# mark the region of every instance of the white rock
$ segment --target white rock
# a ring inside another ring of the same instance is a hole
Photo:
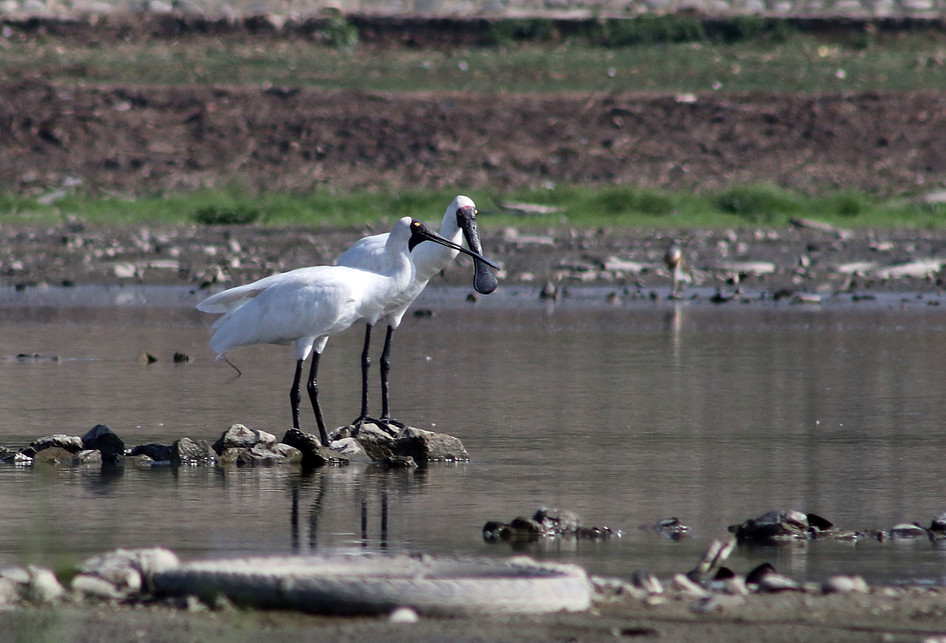
[[[87,574],[79,574],[72,580],[71,587],[73,591],[78,593],[82,596],[102,600],[109,600],[118,599],[124,596],[123,592],[118,591],[114,584],[103,578]]]
[[[26,597],[31,601],[37,603],[51,603],[56,601],[62,597],[65,591],[54,574],[50,570],[33,566],[28,567],[30,578],[26,593]]]
[[[869,587],[863,577],[859,576],[850,576],[836,575],[826,579],[821,588],[823,593],[827,594],[832,593],[869,593]]]
[[[398,607],[391,612],[388,619],[390,623],[407,624],[416,623],[419,621],[419,617],[416,611],[409,607]]]

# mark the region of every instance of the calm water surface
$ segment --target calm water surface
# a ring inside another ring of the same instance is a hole
[[[304,474],[296,468],[69,468],[0,466],[0,564],[71,562],[116,547],[167,546],[186,558],[356,550],[509,556],[511,547],[483,543],[480,530],[487,520],[509,520],[547,505],[574,511],[588,523],[625,530],[621,541],[527,546],[522,552],[544,559],[579,562],[594,572],[625,577],[640,568],[665,576],[692,568],[710,540],[726,536],[726,527],[772,509],[793,508],[822,515],[842,527],[857,529],[929,520],[946,509],[944,383],[946,308],[911,300],[798,307],[786,303],[716,304],[631,301],[609,306],[593,291],[553,304],[539,302],[531,290],[510,287],[470,305],[463,290],[429,291],[414,307],[433,310],[433,317],[407,318],[395,338],[391,409],[401,420],[461,437],[473,461],[391,473],[365,464]],[[292,349],[272,346],[243,348],[232,355],[243,376],[214,359],[208,345],[210,317],[192,310],[199,297],[184,290],[74,289],[0,293],[0,444],[17,447],[51,433],[82,434],[97,423],[106,424],[129,445],[188,437],[213,441],[233,422],[282,435],[289,423],[288,393],[293,367]],[[859,573],[876,582],[946,582],[946,551],[928,543],[821,543],[775,548],[738,548],[729,565],[742,573],[764,560],[799,579],[819,579],[835,573]],[[361,328],[330,341],[319,370],[323,405],[330,425],[348,424],[358,411]],[[676,543],[637,527],[676,515],[692,528],[688,537]],[[56,356],[58,361],[14,359],[20,353]],[[146,367],[136,359],[146,351],[160,360]],[[188,364],[173,364],[177,350],[192,356]],[[377,332],[375,359],[384,333]]]

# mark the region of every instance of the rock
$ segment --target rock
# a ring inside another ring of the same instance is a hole
[[[240,424],[234,424],[213,444],[213,451],[218,455],[217,462],[221,464],[235,464],[239,466],[255,466],[296,462],[301,463],[304,456],[300,450],[288,445],[278,443],[275,435],[264,431],[250,429]]]
[[[849,576],[838,575],[830,577],[823,582],[821,589],[824,594],[841,593],[841,594],[852,593],[869,593],[869,587],[863,577],[859,576]]]
[[[518,517],[507,523],[496,521],[489,521],[484,525],[482,533],[485,542],[509,542],[513,543],[534,542],[544,539],[565,537],[594,540],[605,540],[623,536],[622,531],[604,527],[590,527],[583,525],[575,513],[564,510],[540,508],[532,518]]]
[[[71,464],[75,455],[67,450],[60,447],[50,447],[36,453],[33,457],[34,464]]]
[[[107,598],[125,597],[145,591],[152,591],[154,575],[176,567],[181,563],[175,553],[163,548],[148,548],[135,550],[126,550],[120,549],[87,559],[80,566],[80,575],[72,582],[73,589],[98,598]],[[104,581],[110,588],[103,586]]]
[[[103,578],[87,574],[80,573],[74,577],[71,583],[71,589],[81,597],[87,599],[92,599],[102,601],[122,599],[126,595],[121,592],[111,583]]]
[[[906,540],[921,539],[925,539],[929,537],[927,530],[915,523],[902,523],[895,526],[890,529],[890,537],[894,539]]]
[[[29,574],[29,580],[22,594],[29,602],[44,604],[56,602],[63,597],[65,591],[54,574],[50,570],[29,565],[27,569]]]
[[[433,432],[411,427],[405,427],[395,441],[396,455],[414,458],[415,462],[438,461],[454,462],[459,461],[469,461],[469,455],[459,438],[442,433]]]
[[[186,437],[174,442],[170,448],[170,462],[175,466],[214,465],[217,460],[216,453],[206,440],[201,440],[195,441]]]
[[[409,607],[397,607],[389,615],[388,619],[389,623],[407,624],[417,623],[419,620],[419,616],[415,610]]]
[[[276,437],[272,434],[262,431],[250,429],[241,424],[234,424],[229,427],[213,445],[213,449],[217,454],[222,455],[225,450],[234,448],[239,449],[250,448],[261,442],[265,444],[272,445],[277,443]]]
[[[662,594],[664,590],[663,586],[657,577],[650,573],[643,570],[636,570],[632,575],[631,580],[631,584],[635,587],[651,595],[656,594]]]
[[[760,592],[769,593],[777,593],[787,591],[803,591],[803,587],[796,581],[788,577],[778,573],[770,573],[762,576],[757,585]]]
[[[101,465],[103,462],[103,458],[100,451],[92,449],[86,449],[78,453],[72,458],[71,463],[75,465]]]
[[[83,440],[79,436],[75,436],[62,434],[53,435],[42,437],[31,443],[28,448],[23,450],[23,454],[33,457],[39,452],[51,448],[59,448],[71,454],[77,453],[83,449]]]
[[[935,541],[946,538],[946,513],[942,513],[933,519],[929,528],[930,538]]]
[[[348,464],[351,460],[346,456],[332,449],[322,445],[319,436],[304,432],[296,428],[290,428],[283,436],[282,443],[295,448],[301,453],[303,467],[310,468],[321,467],[330,464]]]
[[[138,456],[146,456],[156,462],[170,462],[172,458],[173,447],[150,442],[149,444],[137,445],[130,450],[129,455],[133,457]]]
[[[642,525],[638,528],[641,530],[653,531],[666,536],[672,540],[679,540],[689,531],[689,527],[683,523],[676,517],[670,517],[670,518],[658,520],[654,525]]]
[[[687,577],[697,583],[703,583],[713,579],[721,568],[723,562],[729,557],[736,545],[736,539],[732,538],[725,542],[715,540],[711,542],[698,564],[696,568],[687,573]]]
[[[683,574],[678,573],[673,576],[671,586],[674,592],[692,597],[702,598],[710,596],[710,592],[697,583],[696,583]]]
[[[835,534],[832,523],[814,514],[807,514],[794,510],[782,510],[769,512],[755,519],[750,519],[739,525],[732,525],[728,528],[731,533],[735,533],[739,543],[758,542],[773,542],[793,540],[804,540]]]
[[[82,444],[84,449],[93,449],[101,452],[103,463],[110,464],[117,462],[120,458],[124,457],[125,451],[125,446],[122,440],[106,426],[99,424],[94,427],[82,437]]]
[[[373,422],[365,422],[354,437],[370,459],[377,462],[402,460],[409,457],[418,463],[437,461],[469,461],[469,455],[458,438],[445,434],[409,427],[398,430],[391,426]],[[349,426],[341,429],[333,436],[333,442],[352,436],[355,427]]]

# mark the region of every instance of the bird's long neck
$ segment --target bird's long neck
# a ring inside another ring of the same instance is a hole
[[[392,286],[397,289],[401,289],[406,288],[414,278],[415,270],[411,255],[404,243],[402,248],[390,249],[385,253],[384,260],[384,266],[382,273],[393,281]]]

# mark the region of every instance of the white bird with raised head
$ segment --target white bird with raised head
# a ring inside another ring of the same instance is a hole
[[[412,283],[388,302],[381,317],[387,322],[386,337],[380,360],[382,411],[379,422],[404,426],[390,416],[389,391],[390,353],[393,335],[409,307],[425,288],[432,277],[439,273],[456,258],[459,252],[455,247],[422,243],[412,254],[415,270]],[[468,197],[459,194],[447,207],[441,223],[440,235],[459,246],[464,237],[470,250],[481,255],[482,249],[477,226],[475,202]],[[339,257],[335,265],[377,271],[381,266],[389,233],[383,233],[362,238]],[[367,419],[369,351],[371,333],[375,322],[367,320],[362,358],[362,402],[361,415],[352,423],[357,427]],[[486,264],[474,256],[475,271],[473,284],[476,291],[482,294],[488,294],[494,291],[498,284],[495,276],[488,269]]]
[[[323,444],[328,444],[328,437],[318,399],[317,373],[320,356],[329,338],[361,320],[375,324],[390,302],[412,284],[414,276],[414,265],[410,255],[426,240],[467,253],[494,267],[493,262],[442,237],[421,222],[404,217],[396,223],[386,241],[378,271],[373,271],[341,266],[318,266],[301,268],[261,279],[253,283],[229,289],[208,297],[196,307],[203,312],[224,314],[211,327],[216,330],[209,343],[219,360],[235,347],[265,343],[295,345],[296,368],[290,395],[294,428],[299,428],[300,383],[303,364],[308,357],[312,356],[307,388]]]

